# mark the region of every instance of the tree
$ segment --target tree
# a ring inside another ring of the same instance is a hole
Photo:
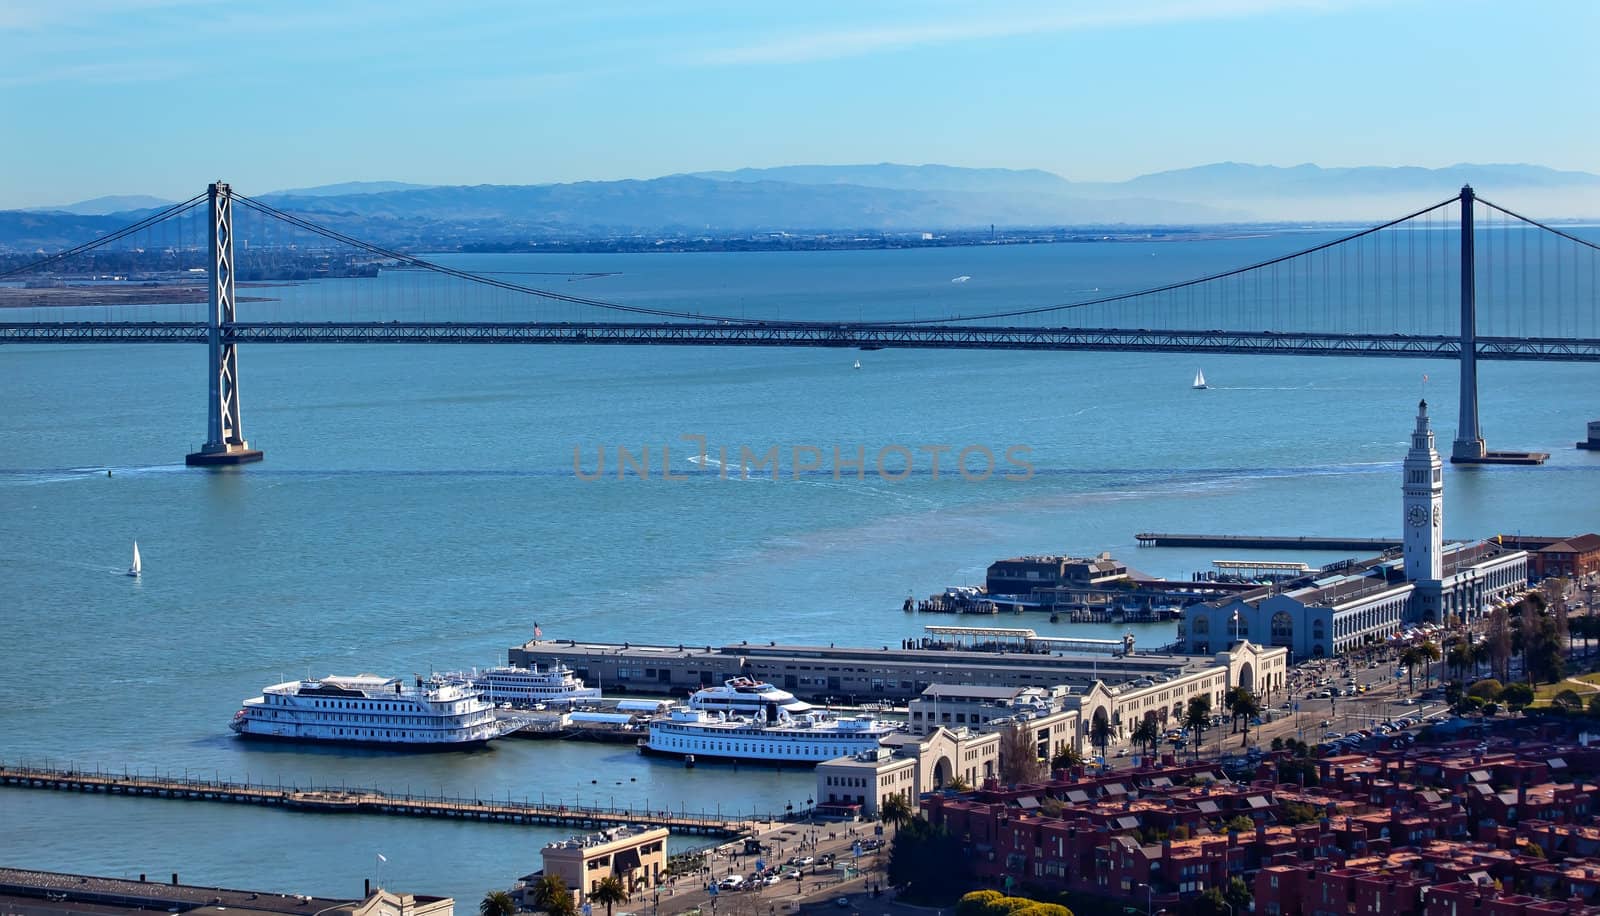
[[[509,893],[503,890],[497,890],[486,893],[479,905],[479,916],[512,916],[516,911],[516,903]]]
[[[535,905],[553,916],[573,916],[578,911],[572,897],[560,875],[544,875],[534,886],[533,897]]]
[[[990,905],[1003,899],[1004,895],[998,891],[990,889],[969,892],[962,896],[955,907],[956,916],[988,916]]]
[[[1253,900],[1253,894],[1249,885],[1243,878],[1235,876],[1229,880],[1227,887],[1223,892],[1224,899],[1234,906],[1235,912],[1243,912]]]
[[[1487,637],[1484,647],[1491,670],[1491,674],[1502,680],[1509,680],[1509,663],[1512,647],[1509,618],[1504,606],[1494,608],[1490,616]]]
[[[1422,656],[1417,647],[1409,646],[1401,651],[1398,658],[1401,665],[1406,668],[1408,685],[1407,689],[1408,693],[1414,691],[1414,678],[1415,668],[1422,660]]]
[[[948,791],[959,793],[971,791],[972,787],[961,774],[954,774],[945,787]]]
[[[1213,886],[1206,889],[1195,901],[1194,912],[1198,916],[1229,916],[1229,907],[1226,903],[1223,892],[1218,888]]]
[[[1516,682],[1505,686],[1501,691],[1498,697],[1499,701],[1505,704],[1508,709],[1514,713],[1532,704],[1534,697],[1534,692],[1532,688],[1520,682]]]
[[[1552,705],[1570,713],[1583,710],[1583,700],[1575,691],[1568,689],[1557,693],[1552,700]]]
[[[1185,711],[1183,725],[1191,731],[1193,736],[1192,743],[1193,754],[1197,760],[1202,742],[1203,734],[1209,723],[1212,712],[1211,697],[1208,693],[1190,699]]]
[[[1050,764],[1052,770],[1064,770],[1082,766],[1084,761],[1082,756],[1073,745],[1063,743],[1051,759]]]
[[[600,880],[589,894],[589,899],[594,903],[598,903],[605,906],[607,916],[611,916],[614,904],[625,902],[629,896],[628,890],[620,879],[613,874]]]
[[[961,842],[942,826],[935,827],[924,817],[917,815],[896,831],[890,846],[887,869],[888,883],[903,889],[901,896],[914,901],[945,901],[972,886],[973,881],[968,858],[963,851]]]
[[[1247,816],[1240,814],[1231,818],[1222,825],[1222,832],[1227,833],[1236,833],[1255,830],[1256,825],[1253,819]]]
[[[905,795],[896,793],[885,798],[880,807],[880,818],[885,822],[898,827],[913,817],[915,813],[914,809]]]
[[[1524,659],[1529,682],[1542,681],[1553,684],[1562,680],[1565,674],[1564,638],[1557,618],[1553,615],[1543,615],[1530,620],[1524,632]]]
[[[1600,695],[1595,695],[1590,701],[1588,707],[1588,712],[1590,716],[1600,716]]]
[[[1155,756],[1161,736],[1160,726],[1154,716],[1146,716],[1137,724],[1130,737],[1136,746],[1141,745],[1149,747],[1151,756]]]
[[[1108,748],[1112,735],[1112,730],[1108,720],[1102,716],[1096,716],[1091,724],[1089,736],[1093,745],[1100,748],[1102,759],[1106,756]]]
[[[1499,698],[1504,689],[1500,681],[1492,678],[1488,678],[1472,683],[1467,690],[1467,695],[1478,698],[1486,703],[1495,701]]]
[[[1248,745],[1250,722],[1261,714],[1260,700],[1251,692],[1242,688],[1236,688],[1239,694],[1234,700],[1232,708],[1235,717],[1243,720],[1243,737],[1241,743],[1241,747]]]
[[[1468,668],[1475,665],[1475,653],[1474,648],[1469,642],[1459,641],[1452,645],[1446,655],[1446,665],[1455,675],[1457,679],[1465,679],[1468,673]]]
[[[1040,778],[1041,769],[1030,727],[1025,724],[1014,724],[1003,733],[1000,749],[1000,777],[1002,782],[1009,785],[1037,782]]]
[[[1416,647],[1420,658],[1425,664],[1425,687],[1431,687],[1431,670],[1432,664],[1440,660],[1442,656],[1438,645],[1430,641],[1425,641]]]

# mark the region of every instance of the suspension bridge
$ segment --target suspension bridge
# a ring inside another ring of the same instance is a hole
[[[471,270],[360,240],[337,226],[285,211],[216,182],[202,193],[93,240],[52,254],[1,255],[0,344],[204,344],[207,348],[208,425],[205,445],[186,459],[195,466],[236,465],[262,459],[243,435],[238,350],[241,344],[473,343],[1035,350],[1385,357],[1457,360],[1461,411],[1450,458],[1457,463],[1534,463],[1547,455],[1488,450],[1478,419],[1477,360],[1600,361],[1600,245],[1571,231],[1548,225],[1476,196],[1471,186],[1433,206],[1278,257],[1195,278],[1077,300],[931,317],[877,307],[869,321],[860,302],[854,320],[832,320],[840,307],[800,320],[773,314],[719,314],[637,297],[595,298],[527,284],[518,274]],[[536,272],[573,281],[608,276],[598,273]]]

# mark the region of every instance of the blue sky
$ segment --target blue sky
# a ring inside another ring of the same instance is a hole
[[[220,176],[247,193],[347,180],[392,179],[431,183],[524,183],[656,176],[680,171],[803,163],[902,162],[1048,169],[1073,179],[1106,180],[1221,160],[1276,164],[1375,165],[1521,162],[1600,172],[1600,4],[1592,0],[1356,0],[1123,0],[852,2],[493,2],[198,2],[194,0],[6,0],[0,7],[0,208],[59,203],[116,192],[187,197]]]

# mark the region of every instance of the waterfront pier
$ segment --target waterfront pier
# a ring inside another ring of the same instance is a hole
[[[592,829],[628,825],[663,827],[677,833],[730,837],[754,834],[760,824],[808,816],[802,811],[743,816],[733,813],[687,812],[624,806],[605,807],[439,795],[401,794],[370,788],[336,786],[306,787],[241,783],[216,780],[121,774],[66,768],[38,767],[0,762],[0,787],[21,788],[207,802],[259,805],[312,813],[384,815],[482,821],[492,823],[573,827]]]

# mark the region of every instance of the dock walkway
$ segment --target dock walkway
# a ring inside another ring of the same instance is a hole
[[[785,820],[784,814],[743,817],[728,814],[615,807],[607,808],[522,801],[388,793],[376,789],[333,787],[303,788],[186,778],[182,779],[6,764],[0,761],[0,786],[268,806],[291,810],[322,813],[352,813],[473,820],[521,825],[557,825],[592,829],[631,824],[666,827],[675,832],[730,837],[753,834],[760,823]]]
[[[1381,552],[1401,545],[1401,539],[1339,537],[1181,534],[1145,532],[1135,535],[1140,547],[1210,547],[1248,549],[1288,549],[1292,550],[1365,551]]]

